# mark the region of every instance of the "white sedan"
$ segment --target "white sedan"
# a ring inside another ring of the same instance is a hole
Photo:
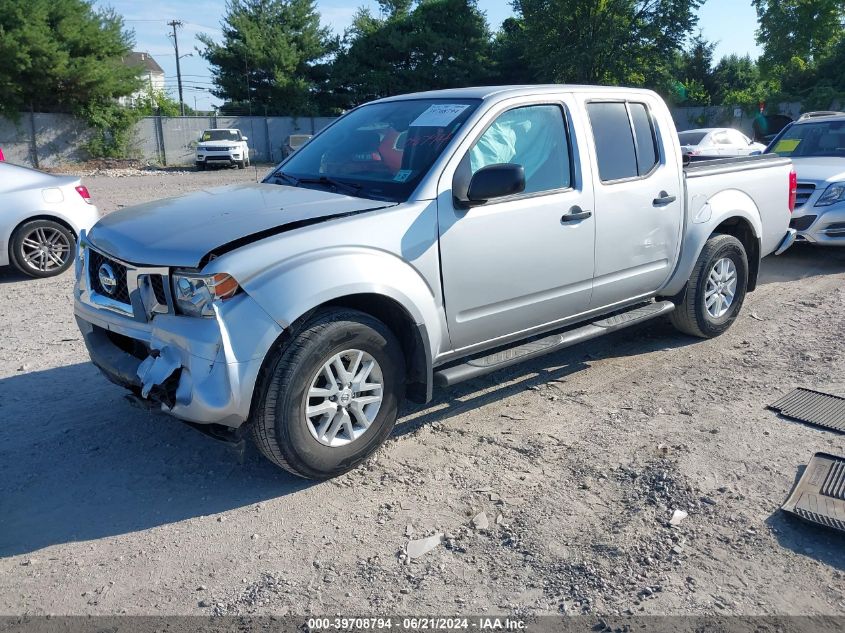
[[[5,162],[0,162],[0,266],[12,265],[24,274],[34,277],[51,277],[62,273],[72,265],[76,251],[77,238],[82,230],[89,230],[100,217],[97,209],[91,202],[89,192],[77,176],[57,176]]]
[[[761,153],[765,150],[765,145],[755,142],[737,130],[730,128],[705,128],[678,132],[683,156],[695,157],[715,157],[746,156]]]

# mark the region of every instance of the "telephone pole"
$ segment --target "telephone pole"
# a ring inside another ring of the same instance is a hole
[[[177,28],[182,26],[182,20],[173,20],[167,23],[167,24],[172,27],[172,35],[174,43],[176,62],[177,78],[179,101],[180,113],[181,117],[185,115],[184,108],[181,74],[180,65],[180,58],[178,45]]]

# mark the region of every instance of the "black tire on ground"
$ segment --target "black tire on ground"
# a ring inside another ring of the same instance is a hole
[[[238,160],[237,165],[238,169],[245,169],[245,161],[243,160],[239,161]]]
[[[400,345],[393,333],[380,321],[365,313],[346,308],[328,308],[317,311],[301,328],[292,340],[270,352],[257,382],[250,423],[252,438],[259,449],[270,461],[296,475],[311,479],[326,479],[353,469],[373,453],[389,435],[395,424],[405,389],[405,362]],[[372,423],[360,437],[343,446],[328,446],[320,443],[312,433],[305,414],[311,382],[323,366],[335,355],[351,348],[368,353],[379,365],[383,379],[382,402]]]
[[[37,278],[46,278],[58,275],[65,271],[73,264],[76,253],[76,240],[72,231],[60,223],[50,220],[34,220],[21,225],[13,234],[10,241],[10,261],[16,269],[26,275]],[[62,261],[61,266],[51,262],[52,267],[46,270],[42,270],[28,262],[25,255],[25,240],[29,243],[40,228],[47,235],[59,233],[63,238],[56,239],[56,245],[61,244],[61,254],[56,247],[52,254]]]
[[[683,333],[702,338],[712,338],[721,334],[727,330],[738,316],[746,295],[748,275],[748,263],[746,250],[740,241],[732,235],[716,234],[708,239],[696,263],[685,291],[670,318],[674,326]],[[708,312],[705,301],[708,279],[715,264],[725,258],[730,259],[736,270],[736,290],[731,305],[725,313],[717,318]]]
[[[199,171],[205,171],[206,169],[206,164],[202,162],[197,162],[196,165],[196,169]]]

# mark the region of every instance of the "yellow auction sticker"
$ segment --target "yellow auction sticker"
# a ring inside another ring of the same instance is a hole
[[[776,153],[785,152],[789,153],[794,151],[800,145],[801,141],[800,139],[783,139],[778,142],[773,151]]]

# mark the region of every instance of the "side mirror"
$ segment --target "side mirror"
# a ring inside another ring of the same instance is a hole
[[[242,140],[245,141],[249,140],[248,139],[248,137],[246,136],[242,136]]]
[[[503,163],[486,166],[477,171],[470,179],[468,185],[464,185],[465,179],[457,179],[453,186],[453,193],[460,206],[467,207],[485,204],[488,200],[521,193],[525,188],[525,173],[522,165],[510,163]]]

